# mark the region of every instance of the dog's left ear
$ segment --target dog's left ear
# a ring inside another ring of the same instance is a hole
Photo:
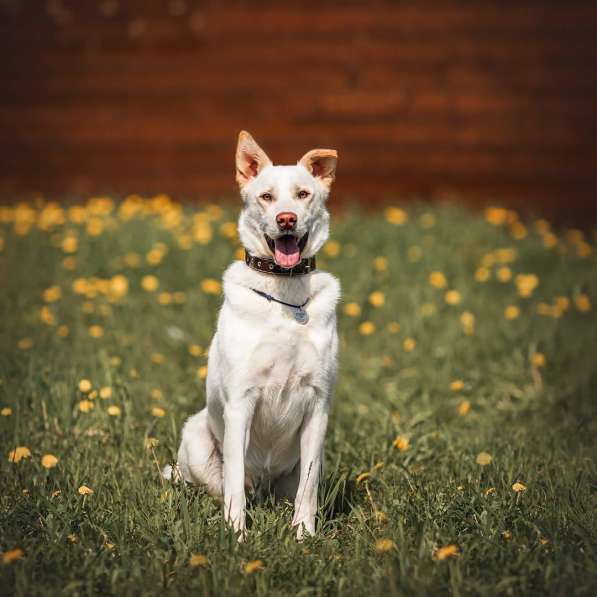
[[[329,189],[335,178],[336,167],[338,155],[335,150],[325,149],[313,149],[305,154],[299,161],[314,177],[319,178],[324,185]]]
[[[266,154],[247,131],[241,131],[238,138],[236,154],[236,179],[241,189],[253,178],[255,178],[264,167],[271,165],[271,161]]]

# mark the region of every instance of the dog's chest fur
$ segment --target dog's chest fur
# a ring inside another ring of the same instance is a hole
[[[225,301],[219,316],[216,334],[210,348],[208,386],[208,407],[215,437],[222,442],[224,426],[222,416],[224,404],[240,393],[249,394],[256,401],[246,459],[247,470],[252,477],[274,477],[293,468],[299,457],[299,431],[305,415],[314,400],[329,400],[336,373],[337,343],[335,307],[339,297],[339,283],[331,275],[318,272],[295,278],[276,277],[256,272],[239,262],[230,266],[224,277]],[[291,308],[271,302],[253,292],[253,287],[291,304],[301,304],[309,297],[307,308],[309,320],[306,326],[296,322]]]

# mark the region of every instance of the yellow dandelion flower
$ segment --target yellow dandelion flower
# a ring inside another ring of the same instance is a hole
[[[539,283],[539,278],[534,274],[518,274],[515,279],[518,292],[519,296],[524,298],[528,298],[533,292]]]
[[[374,323],[370,321],[365,321],[360,324],[359,329],[360,334],[366,336],[370,335],[374,333],[376,329],[376,327]]]
[[[412,352],[416,347],[416,341],[413,337],[408,337],[404,339],[403,344],[403,350],[406,352]]]
[[[471,336],[474,335],[475,329],[475,318],[474,314],[468,311],[463,311],[460,317],[460,321],[465,335]]]
[[[160,264],[164,257],[164,253],[156,248],[152,248],[146,255],[146,260],[148,264],[156,266]]]
[[[385,301],[385,296],[383,292],[379,291],[374,291],[369,295],[368,299],[370,304],[376,307],[379,307],[384,305]]]
[[[85,496],[88,495],[92,495],[95,491],[89,487],[85,485],[81,485],[78,489],[78,493]]]
[[[260,571],[264,569],[264,564],[262,560],[258,559],[246,563],[243,568],[244,572],[247,574],[251,574]]]
[[[59,337],[63,338],[68,337],[68,336],[70,332],[68,326],[64,325],[60,325],[57,329],[57,333]]]
[[[29,338],[23,338],[18,341],[17,345],[19,349],[24,350],[28,350],[32,348],[33,346],[33,341]]]
[[[113,393],[112,387],[106,386],[99,389],[99,397],[102,399],[108,399],[112,397]]]
[[[410,262],[415,263],[421,260],[423,253],[421,247],[415,245],[408,248],[407,253],[407,257]]]
[[[458,414],[461,416],[465,416],[469,413],[471,409],[471,405],[469,401],[467,400],[462,400],[458,406]]]
[[[491,487],[485,490],[485,495],[488,496],[495,494],[496,490],[496,488],[495,487]]]
[[[592,249],[591,245],[586,242],[580,242],[582,243],[578,244],[576,249],[578,257],[583,258],[587,257],[592,254],[593,249]]]
[[[188,351],[190,355],[194,357],[198,357],[201,356],[202,352],[203,352],[202,347],[196,344],[192,344],[188,346]]]
[[[489,280],[491,276],[491,271],[486,267],[483,266],[478,268],[475,272],[474,276],[476,281],[481,282],[485,282]]]
[[[232,240],[236,239],[238,234],[237,231],[237,226],[236,222],[230,221],[229,222],[225,222],[220,225],[220,233],[225,237]]]
[[[107,411],[108,415],[116,417],[121,415],[121,408],[115,405],[112,405],[108,407]]]
[[[50,303],[58,301],[62,296],[62,289],[58,286],[52,286],[43,291],[43,301]]]
[[[77,265],[77,261],[75,257],[69,256],[70,257],[65,257],[62,261],[62,265],[64,269],[68,270],[72,270],[71,271],[75,269]]]
[[[387,324],[387,329],[389,333],[394,334],[399,333],[401,326],[398,322],[394,321],[392,321]]]
[[[408,438],[404,436],[397,436],[393,442],[394,447],[396,447],[400,452],[404,452],[408,450],[410,447],[410,442]]]
[[[503,225],[507,220],[508,214],[507,210],[503,208],[490,207],[485,210],[485,217],[486,221],[494,225],[499,226]]]
[[[159,407],[153,407],[150,412],[154,417],[161,418],[165,416],[166,412],[163,408]]]
[[[507,266],[503,266],[497,269],[496,276],[497,278],[500,282],[505,283],[511,280],[512,276],[512,270]]]
[[[386,220],[391,224],[398,226],[403,224],[408,220],[408,215],[406,211],[400,208],[396,207],[387,207],[384,211],[384,216]]]
[[[31,457],[31,452],[29,448],[24,446],[19,446],[12,450],[8,454],[8,461],[11,462],[16,463],[23,459],[27,459]]]
[[[553,314],[553,310],[552,306],[547,303],[543,302],[539,302],[536,307],[536,310],[539,315],[546,316],[552,316]]]
[[[434,271],[429,274],[428,280],[431,285],[439,289],[445,288],[447,285],[447,280],[445,276],[442,272],[438,271]]]
[[[544,367],[544,366],[546,362],[545,356],[542,352],[537,352],[533,354],[532,359],[532,363],[534,367],[539,368]]]
[[[464,383],[462,380],[458,379],[453,381],[450,384],[450,388],[453,392],[457,392],[461,391],[464,387]]]
[[[82,311],[88,314],[95,312],[95,306],[93,302],[89,301],[85,301],[82,305]]]
[[[522,483],[520,482],[515,482],[512,486],[512,490],[517,493],[520,493],[526,491],[527,487]]]
[[[211,278],[207,278],[201,281],[201,288],[204,293],[209,294],[216,295],[221,292],[221,284],[218,280]]]
[[[78,543],[79,539],[77,535],[74,533],[72,533],[68,535],[67,536],[68,541],[72,544],[74,544]]]
[[[324,245],[323,250],[326,255],[330,257],[336,257],[340,254],[341,248],[340,243],[336,241],[330,240]]]
[[[344,309],[344,313],[349,316],[352,317],[358,317],[361,313],[361,308],[358,303],[354,302],[350,302],[345,305]]]
[[[461,294],[456,290],[450,290],[445,293],[444,298],[446,303],[450,305],[456,305],[460,303],[461,301]]]
[[[587,312],[592,309],[592,305],[589,296],[585,294],[579,294],[574,300],[576,308],[579,312]]]
[[[395,542],[388,538],[380,538],[376,540],[374,548],[377,553],[386,553],[393,550],[397,548]]]
[[[24,558],[24,552],[21,548],[16,548],[2,553],[2,560],[4,565],[11,564],[20,560]]]
[[[98,218],[91,218],[87,223],[86,230],[87,234],[91,236],[97,236],[101,235],[104,230],[104,224],[102,220]]]
[[[12,409],[9,407],[3,407],[0,411],[0,415],[6,417],[11,416],[12,414]]]
[[[206,379],[208,371],[208,369],[206,365],[205,365],[198,368],[197,373],[198,377],[202,380]]]
[[[513,535],[511,531],[510,530],[506,530],[502,532],[502,536],[504,540],[509,541],[513,538]]]
[[[370,472],[362,472],[364,473],[360,473],[356,478],[356,484],[359,484],[370,478],[371,474]]]
[[[91,337],[95,338],[99,338],[103,336],[104,332],[103,328],[101,326],[97,325],[93,325],[89,327],[89,333]]]
[[[79,391],[83,393],[89,393],[92,389],[92,384],[90,380],[86,379],[81,379],[79,382],[78,387]]]
[[[534,222],[534,227],[537,233],[542,234],[543,234],[549,231],[551,227],[549,222],[547,220],[543,219],[539,219]]]
[[[202,554],[192,553],[189,562],[190,567],[204,567],[209,565],[209,560],[206,556]]]
[[[49,306],[44,305],[40,311],[40,320],[47,325],[51,326],[55,325],[55,318],[53,314],[48,307]]]
[[[551,232],[548,232],[543,235],[543,245],[547,248],[553,248],[557,246],[559,242],[559,240],[557,236]]]
[[[476,463],[482,466],[484,466],[489,465],[492,461],[492,456],[488,453],[483,451],[478,454],[476,458]]]
[[[56,466],[58,462],[59,459],[54,455],[50,454],[47,454],[42,457],[41,462],[42,466],[45,468],[50,469]]]
[[[158,295],[158,303],[161,305],[166,306],[171,304],[173,299],[172,294],[168,292],[163,292]]]
[[[78,238],[74,236],[69,235],[64,238],[61,244],[62,251],[65,253],[75,253],[78,249]]]
[[[160,400],[163,396],[162,391],[158,388],[153,388],[150,394],[152,399]]]
[[[128,267],[135,268],[140,266],[141,262],[141,258],[139,254],[132,252],[128,252],[124,257],[124,262]]]
[[[512,236],[515,240],[522,240],[528,235],[528,231],[525,225],[518,221],[516,221],[510,225],[510,232]]]
[[[150,275],[145,275],[142,279],[141,286],[144,290],[148,292],[152,292],[156,291],[159,286],[159,282],[156,276]]]
[[[460,551],[458,546],[454,544],[450,544],[440,548],[436,551],[435,556],[436,561],[442,561],[446,559],[451,557],[455,557],[459,555]]]
[[[513,305],[510,305],[505,308],[504,313],[504,317],[508,320],[513,320],[519,317],[520,315],[520,310],[517,306]]]
[[[388,259],[382,256],[377,256],[373,261],[373,266],[376,271],[386,271],[388,267]]]
[[[158,364],[162,364],[166,361],[166,357],[163,354],[159,353],[153,353],[150,358],[153,363]]]
[[[119,274],[112,277],[109,282],[109,296],[116,299],[124,296],[128,293],[129,287],[129,283],[127,278],[123,275]]]
[[[94,408],[94,404],[92,401],[85,399],[86,400],[81,400],[79,403],[79,410],[82,412],[86,413],[90,411]]]

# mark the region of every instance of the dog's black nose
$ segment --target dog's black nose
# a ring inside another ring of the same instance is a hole
[[[292,212],[280,212],[276,217],[276,221],[280,230],[292,230],[295,228],[297,221],[297,215]]]

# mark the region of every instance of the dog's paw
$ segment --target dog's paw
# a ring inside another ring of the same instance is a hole
[[[179,468],[178,464],[173,465],[169,464],[163,467],[161,472],[162,478],[166,480],[170,480],[176,483],[180,482],[182,479],[182,475]]]

